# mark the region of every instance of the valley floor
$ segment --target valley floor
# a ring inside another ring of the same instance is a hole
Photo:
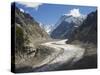
[[[56,51],[54,52],[43,60],[40,64],[36,64],[39,66],[32,66],[31,68],[29,67],[25,67],[17,69],[16,72],[36,72],[51,71],[61,70],[74,69],[89,68],[96,68],[96,63],[97,59],[96,55],[90,56],[84,56],[85,50],[85,48],[80,47],[82,46],[76,45],[66,44],[66,41],[68,40],[62,40],[58,41],[55,41],[43,43],[42,42],[41,46],[44,46],[52,48]],[[93,62],[93,67],[91,63],[91,62]],[[89,65],[90,63],[90,67]]]

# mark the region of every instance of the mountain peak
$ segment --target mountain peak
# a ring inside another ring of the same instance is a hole
[[[69,38],[70,34],[74,32],[73,31],[81,25],[85,18],[85,15],[81,14],[80,14],[78,9],[72,9],[74,10],[70,11],[70,13],[62,15],[56,24],[56,28],[52,31],[51,36],[52,38],[61,39]]]
[[[54,25],[52,24],[45,25],[41,23],[39,23],[40,27],[45,30],[49,35],[54,28]]]

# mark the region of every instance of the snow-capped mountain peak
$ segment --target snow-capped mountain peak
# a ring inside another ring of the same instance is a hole
[[[41,23],[39,23],[40,27],[45,30],[48,34],[50,34],[54,27],[54,25],[52,24],[45,25]]]
[[[81,22],[86,18],[85,15],[82,15],[79,17],[67,16],[65,16],[67,17],[63,20],[69,23],[74,23],[78,25],[79,24],[81,24],[78,22]]]
[[[52,25],[45,25],[45,31],[49,34],[50,33],[52,29]]]
[[[85,15],[81,14],[80,14],[78,9],[73,9],[75,10],[70,11],[70,13],[62,15],[58,21],[55,25],[56,27],[51,33],[51,37],[54,38],[60,39],[64,39],[69,37],[71,33],[74,33],[72,32],[82,24],[86,17]]]

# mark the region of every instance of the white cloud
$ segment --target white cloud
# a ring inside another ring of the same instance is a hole
[[[25,13],[23,12],[25,12],[23,9],[19,8],[21,12]]]
[[[82,15],[79,10],[77,7],[77,9],[75,8],[71,10],[69,10],[71,11],[67,14],[64,15],[71,16],[78,17]]]
[[[43,4],[42,3],[38,3],[26,2],[18,2],[18,3],[23,5],[27,7],[34,8],[37,10],[38,10],[39,6]]]

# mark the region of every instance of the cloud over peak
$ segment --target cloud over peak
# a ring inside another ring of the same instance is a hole
[[[73,8],[75,9],[70,10],[68,14],[64,14],[68,16],[78,17],[82,15],[79,10],[78,8]]]

